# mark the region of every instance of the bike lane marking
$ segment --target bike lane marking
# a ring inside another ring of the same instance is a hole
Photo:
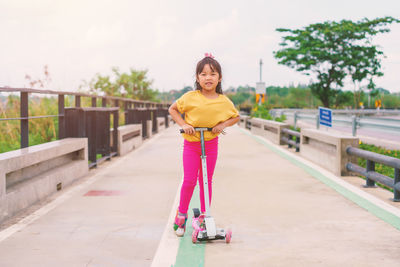
[[[185,267],[189,266],[198,267],[204,267],[205,251],[205,242],[199,242],[195,244],[192,243],[192,231],[193,233],[192,220],[193,215],[192,208],[200,208],[199,206],[200,202],[199,197],[199,191],[198,186],[196,186],[188,209],[188,219],[186,224],[186,228],[185,235],[180,238],[179,250],[176,256],[176,261],[174,267]]]
[[[192,231],[192,209],[200,204],[199,197],[199,191],[197,185],[194,191],[188,210],[188,219],[186,225],[186,231],[184,237],[177,237],[173,229],[173,224],[178,206],[181,186],[181,183],[178,188],[174,203],[171,210],[168,220],[151,266],[154,267],[163,267],[167,266],[176,267],[184,267],[189,266],[202,267],[204,266],[205,250],[205,244],[201,243],[193,244],[191,239]]]

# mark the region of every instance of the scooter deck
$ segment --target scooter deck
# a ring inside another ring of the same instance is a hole
[[[206,230],[202,231],[199,232],[197,238],[198,241],[202,241],[219,240],[224,240],[225,238],[225,231],[222,229],[218,229],[217,231],[217,235],[213,237],[211,237],[207,236],[207,232]]]

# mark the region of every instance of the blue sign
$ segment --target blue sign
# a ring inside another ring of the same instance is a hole
[[[319,107],[319,121],[320,125],[329,126],[327,127],[332,127],[332,111],[331,109]]]

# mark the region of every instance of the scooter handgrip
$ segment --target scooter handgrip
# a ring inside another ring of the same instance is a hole
[[[212,131],[213,128],[207,128],[207,131]],[[184,133],[184,130],[182,129],[180,129],[180,133]],[[196,130],[197,132],[197,128],[193,128]],[[199,128],[201,128],[200,126]]]

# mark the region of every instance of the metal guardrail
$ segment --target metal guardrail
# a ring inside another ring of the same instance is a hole
[[[350,120],[332,117],[333,123],[340,123],[345,124],[352,127],[352,135],[355,136],[357,135],[357,129],[362,128],[372,128],[384,130],[399,131],[400,133],[400,120],[393,119],[387,118],[379,118],[359,117],[352,115]],[[307,120],[312,121],[316,124],[316,128],[319,129],[319,116],[313,111],[296,111],[294,113],[282,111],[281,115],[282,114],[288,117],[293,117],[294,123],[295,128],[299,119]],[[389,114],[395,115],[400,114],[398,111],[394,112],[394,111]],[[337,111],[333,111],[334,113],[341,114],[345,114],[344,111],[339,112]],[[377,120],[381,120],[382,123],[373,122]],[[360,111],[359,115],[361,114],[365,115],[371,113],[361,113]],[[277,115],[276,111],[271,114]],[[307,114],[300,114],[304,112]],[[354,114],[354,112],[348,114]],[[394,123],[398,123],[397,125]]]
[[[246,123],[245,128],[249,130],[251,130],[251,122],[248,120],[246,120]]]
[[[363,115],[400,115],[400,109],[396,109],[392,110],[388,109],[360,109],[356,110],[352,109],[334,109],[332,110],[333,114],[354,115],[362,116]],[[312,114],[316,114],[318,111],[318,109],[292,109],[286,108],[288,109],[271,109],[270,112],[276,116],[277,116],[278,112],[280,115],[285,113],[285,114],[297,112]]]
[[[300,136],[301,136],[300,132],[295,131],[285,128],[283,128],[282,131],[286,136],[282,136],[281,139],[284,143],[288,144],[289,149],[290,148],[294,147],[296,148],[296,152],[299,152],[300,148]],[[296,141],[292,140],[293,136],[296,137]]]
[[[346,151],[348,155],[356,156],[361,158],[366,159],[367,163],[366,168],[360,166],[352,163],[347,163],[346,166],[347,170],[354,172],[366,177],[366,183],[365,187],[375,187],[375,182],[382,184],[394,190],[394,197],[392,200],[396,202],[400,202],[400,159],[395,158],[364,150],[358,148],[352,147],[347,147]],[[380,163],[394,168],[394,179],[376,172],[375,171],[375,163]]]

